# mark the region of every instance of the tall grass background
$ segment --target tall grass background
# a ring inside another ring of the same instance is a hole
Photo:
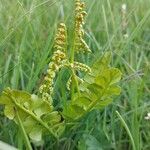
[[[70,135],[67,135],[67,139],[63,139],[62,145],[61,149],[83,149],[87,147],[94,150],[104,149],[111,149],[120,150],[124,149],[135,150],[150,150],[150,123],[143,118],[150,109],[150,8],[149,10],[150,0],[85,0],[87,4],[87,10],[88,14],[85,27],[86,33],[86,40],[93,52],[91,62],[91,57],[87,58],[81,56],[82,60],[89,64],[91,64],[97,57],[101,57],[102,53],[109,50],[113,52],[113,58],[112,65],[119,68],[123,72],[123,77],[120,83],[122,90],[121,95],[114,100],[113,104],[100,111],[94,111],[89,114],[86,121],[81,122],[81,127]],[[72,29],[73,0],[0,0],[0,90],[6,87],[10,87],[16,89],[26,90],[30,92],[36,92],[44,75],[53,50],[52,47],[57,24],[63,21],[69,26],[69,33]],[[2,111],[0,111],[0,140],[21,148],[23,144],[22,137],[14,123],[3,117]],[[65,79],[65,75],[62,71],[57,80],[55,87],[58,91],[54,94],[56,98],[65,99],[66,95],[64,91],[65,87],[62,79]],[[123,3],[127,4],[127,31],[129,36],[125,39],[123,36],[121,26],[121,7]],[[46,140],[45,146],[49,149],[53,143],[50,144],[49,138],[45,138]]]

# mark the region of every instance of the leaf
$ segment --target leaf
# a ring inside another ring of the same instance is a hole
[[[40,117],[44,114],[46,114],[52,111],[52,108],[48,105],[47,104],[44,100],[38,107],[34,109],[34,113],[39,117]]]
[[[102,96],[103,92],[104,89],[100,86],[95,83],[94,83],[92,84],[91,84],[87,87],[90,92],[89,94],[92,95],[94,95],[95,99],[91,96],[92,100],[98,99],[98,98]]]
[[[37,123],[36,121],[35,123],[35,121],[31,116],[27,116],[23,122],[24,128],[25,128],[27,133],[30,133],[34,126],[35,127]]]
[[[80,115],[81,115],[85,112],[82,107],[76,106],[78,105],[74,105],[70,103],[69,104],[67,107],[64,107],[63,114],[64,117],[72,120],[73,119],[78,119]]]
[[[109,99],[101,100],[95,105],[93,109],[101,109],[108,105],[112,103],[112,98],[107,98]]]
[[[24,91],[14,90],[9,89],[5,89],[0,97],[0,104],[4,105],[4,110],[5,116],[9,118],[9,119],[13,119],[18,125],[18,121],[16,117],[15,116],[15,111],[17,111],[20,118],[26,131],[33,140],[37,142],[37,141],[41,140],[42,136],[42,133],[46,131],[50,134],[56,137],[58,133],[59,136],[61,134],[56,130],[60,130],[61,127],[62,129],[61,118],[60,114],[56,111],[53,110],[53,106],[49,103],[45,101],[44,101],[36,95],[31,95],[31,94]],[[43,116],[47,116],[49,114],[57,114],[52,117],[52,116],[47,119],[43,120]],[[59,125],[60,123],[60,127]]]
[[[13,120],[15,116],[15,112],[14,107],[10,106],[12,105],[9,105],[5,106],[4,112],[5,116],[6,116],[11,120]]]
[[[121,88],[118,86],[113,86],[115,85],[111,86],[107,89],[105,96],[107,93],[108,97],[110,95],[119,95],[121,92]]]
[[[113,68],[109,66],[111,58],[111,53],[106,53],[102,58],[95,63],[91,69],[92,70],[91,74],[85,75],[84,80],[85,82],[79,84],[80,95],[77,93],[72,101],[68,102],[68,104],[65,108],[63,112],[64,116],[68,118],[75,119],[77,119],[81,117],[94,109],[99,109],[103,108],[111,103],[114,95],[119,95],[121,91],[121,89],[117,84],[121,78],[121,74],[122,75],[119,69],[115,68]]]
[[[42,119],[43,121],[48,123],[49,124],[53,124],[57,123],[61,121],[61,117],[57,111],[54,111],[50,113],[45,114],[47,115],[42,116]]]
[[[4,94],[6,93],[2,93],[0,96],[0,104],[3,105],[7,105],[5,104],[10,105],[12,104],[13,105],[12,101]]]
[[[103,71],[103,72],[98,75],[95,79],[95,81],[98,85],[104,87],[109,85],[107,84],[112,85],[116,83],[121,79],[121,75],[122,75],[120,71],[121,70],[119,70],[115,68],[110,68]]]
[[[29,134],[29,136],[34,142],[38,142],[42,140],[42,130],[41,126],[34,126]]]
[[[21,104],[24,104],[26,102],[30,103],[31,101],[31,94],[28,93],[24,91],[15,90],[11,90],[11,93],[14,98],[15,96],[16,101]]]
[[[110,78],[111,82],[110,80],[110,85],[112,85],[120,81],[122,74],[120,70],[116,68],[112,68],[108,71],[110,71]]]
[[[91,102],[91,100],[87,97],[82,94],[82,95],[75,98],[72,103],[74,105],[76,105],[83,108],[85,111],[87,109]]]
[[[103,54],[103,56],[94,63],[91,69],[92,71],[91,72],[93,73],[90,73],[94,76],[97,76],[100,72],[104,72],[102,71],[106,69],[109,67],[111,60],[112,57],[111,52],[107,52]]]

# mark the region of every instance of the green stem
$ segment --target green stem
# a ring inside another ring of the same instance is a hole
[[[132,135],[126,123],[118,111],[116,111],[116,113],[122,124],[126,130],[128,134],[132,144],[133,150],[136,150],[136,148],[134,140]]]
[[[72,75],[73,79],[72,84],[74,84],[74,89],[76,87],[78,93],[80,96],[80,89],[79,91],[78,81],[74,70],[72,68]],[[74,95],[74,90],[71,92],[73,92],[72,95]]]
[[[76,72],[73,67],[72,71],[72,75],[73,79],[72,78],[71,92],[71,100],[73,100],[74,95],[75,91],[75,87],[76,88],[79,95],[80,95],[80,92],[78,86],[78,82],[76,76]],[[77,34],[76,36],[76,34],[75,23],[73,29],[74,29],[73,34],[72,43],[71,54],[70,63],[73,64],[74,64],[75,51],[75,47],[76,41],[75,42],[76,39]]]
[[[76,34],[74,30],[73,35],[73,39],[72,43],[71,54],[70,63],[73,64],[74,64],[74,58],[75,44],[75,38]],[[72,68],[72,75],[73,79],[72,77],[71,91],[71,99],[73,100],[75,89],[75,72]]]
[[[28,150],[32,150],[32,146],[31,145],[29,139],[25,130],[23,124],[17,111],[16,110],[16,114],[19,125],[21,130],[24,137],[25,143],[26,143],[26,147]]]
[[[75,45],[75,40],[76,36],[75,27],[74,28],[72,42],[71,55],[70,62],[73,63],[74,63],[74,59]]]

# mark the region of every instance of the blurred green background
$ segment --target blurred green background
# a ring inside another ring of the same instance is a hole
[[[86,35],[86,40],[92,50],[92,60],[97,57],[101,57],[102,52],[110,50],[113,54],[113,58],[112,65],[119,68],[123,72],[123,77],[121,82],[122,92],[120,96],[116,98],[112,105],[101,111],[93,111],[87,116],[87,120],[82,122],[82,127],[67,137],[62,144],[62,149],[69,149],[108,150],[125,150],[127,149],[132,150],[134,144],[136,149],[137,150],[150,150],[150,121],[145,120],[144,118],[149,111],[150,113],[150,8],[149,10],[150,0],[84,0],[87,4],[87,15],[85,27]],[[41,77],[45,70],[51,56],[54,37],[57,26],[58,23],[64,21],[69,27],[69,33],[72,31],[74,0],[0,0],[0,91],[7,86],[16,89],[22,89],[31,92],[36,92],[39,86]],[[0,140],[4,141],[17,147],[21,147],[22,143],[22,139],[16,125],[4,117],[2,111],[0,111]],[[122,31],[122,15],[121,10],[122,4],[127,4],[126,19],[126,30],[128,37],[124,38]],[[57,84],[58,91],[55,96],[60,98],[64,90],[63,81],[59,80]],[[116,114],[116,110],[119,111],[127,126],[131,134],[131,137]],[[45,137],[45,145],[46,149],[50,149],[51,146],[48,137]],[[86,59],[83,57],[84,61],[89,64],[92,62],[90,57]]]

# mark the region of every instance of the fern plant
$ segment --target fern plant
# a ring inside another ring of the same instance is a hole
[[[69,123],[74,122],[83,117],[91,111],[95,109],[100,109],[106,106],[111,103],[114,95],[120,95],[120,88],[117,84],[121,78],[121,72],[116,68],[110,67],[111,53],[109,52],[106,53],[90,67],[85,64],[78,62],[76,58],[76,54],[84,53],[91,53],[91,51],[84,39],[84,31],[83,27],[86,14],[85,7],[85,3],[79,0],[75,0],[75,12],[74,29],[72,34],[73,36],[71,43],[70,42],[68,46],[67,30],[67,26],[63,23],[59,24],[53,47],[54,51],[50,62],[48,66],[47,74],[45,78],[36,95],[25,91],[15,90],[7,88],[1,93],[0,100],[0,104],[4,106],[4,112],[5,116],[16,123],[21,129],[25,139],[26,143],[27,149],[32,149],[30,141],[34,142],[38,142],[42,140],[42,136],[47,134],[56,140],[58,140],[61,135],[62,137],[68,122]],[[70,70],[71,74],[66,85],[68,94],[68,99],[66,99],[66,103],[62,106],[61,111],[56,109],[53,103],[54,97],[53,93],[54,89],[54,82],[59,72],[63,68]],[[84,72],[84,77],[79,76],[79,72]]]

